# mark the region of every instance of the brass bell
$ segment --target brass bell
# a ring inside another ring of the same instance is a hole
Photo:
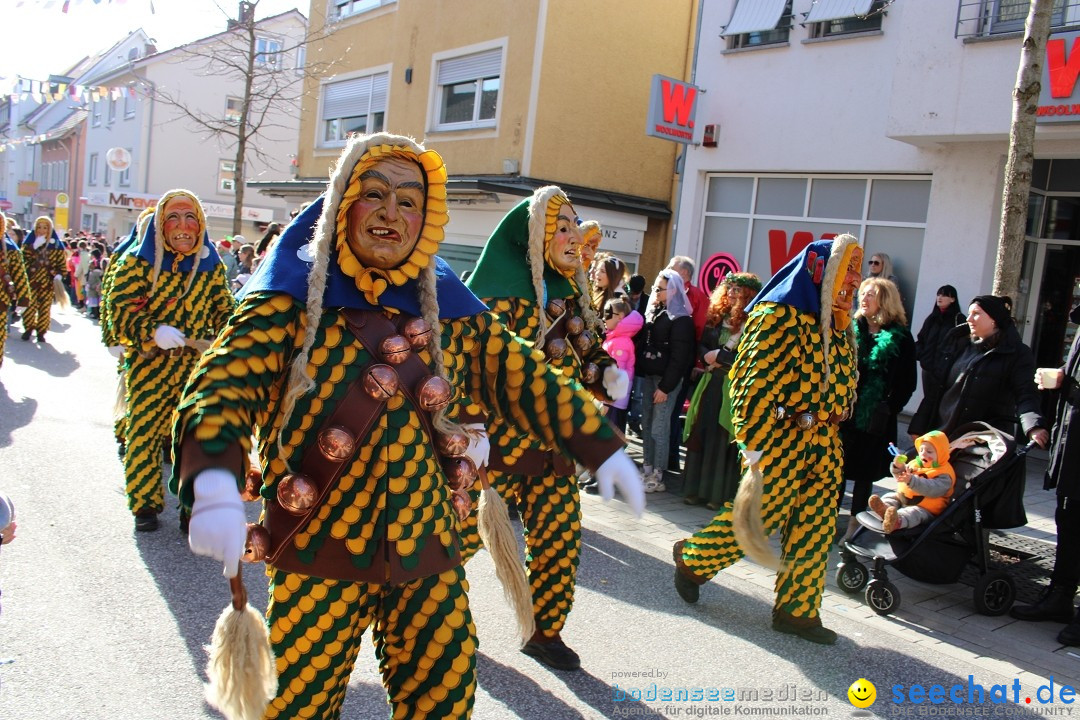
[[[566,331],[568,335],[577,335],[584,331],[585,325],[583,318],[579,316],[572,316],[566,322]]]
[[[592,332],[586,330],[574,337],[573,340],[574,348],[579,356],[585,356],[594,343],[594,337]]]
[[[364,391],[373,398],[380,401],[387,400],[397,393],[399,383],[398,376],[391,366],[383,364],[375,364],[368,368],[362,382]]]
[[[598,381],[600,373],[598,366],[594,363],[587,363],[582,370],[582,384],[587,385],[591,385]]]
[[[290,473],[284,476],[279,482],[277,488],[277,500],[284,509],[293,514],[300,515],[306,513],[315,503],[317,499],[317,488],[313,481],[303,475]]]
[[[569,347],[565,339],[561,338],[553,338],[545,343],[544,348],[544,352],[548,359],[561,359],[567,354]]]
[[[401,335],[392,335],[383,339],[379,347],[379,353],[386,362],[395,365],[404,362],[408,357],[411,350],[411,345],[408,339]]]
[[[416,395],[421,409],[432,412],[442,409],[448,405],[452,397],[453,392],[449,382],[437,375],[432,375],[420,383],[416,391]]]
[[[424,349],[427,345],[432,335],[432,328],[428,322],[420,317],[414,317],[407,321],[402,328],[402,333],[411,345],[413,349],[418,350]]]
[[[468,517],[470,513],[472,504],[471,498],[467,492],[462,490],[452,492],[451,500],[452,506],[460,522],[464,522]]]
[[[566,310],[566,301],[561,298],[553,298],[548,301],[545,308],[547,314],[552,320],[556,320],[564,314]]]
[[[252,502],[260,499],[260,493],[263,482],[261,468],[256,465],[250,466],[245,479],[245,487],[241,495],[241,499],[248,502]]]
[[[471,459],[463,457],[444,459],[442,466],[449,485],[454,491],[470,488],[475,482],[478,476],[477,471]]]
[[[265,561],[268,555],[271,547],[271,538],[268,530],[260,524],[252,523],[247,523],[247,538],[244,551],[243,561],[251,563]]]
[[[320,451],[327,459],[339,462],[343,462],[347,460],[353,455],[356,445],[355,439],[350,431],[340,426],[332,426],[320,432],[317,440],[317,444]]]
[[[438,452],[443,456],[454,457],[460,456],[464,454],[469,444],[469,437],[463,432],[456,432],[452,433],[436,433],[436,443]]]

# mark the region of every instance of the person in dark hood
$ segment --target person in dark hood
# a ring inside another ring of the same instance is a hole
[[[966,318],[960,308],[956,289],[951,285],[943,285],[937,291],[934,308],[925,319],[916,339],[916,356],[922,371],[923,400],[913,416],[909,430],[913,439],[922,433],[917,431],[929,427],[929,422],[935,413],[937,405],[945,388],[944,376],[946,371],[945,338],[952,329],[965,322]]]

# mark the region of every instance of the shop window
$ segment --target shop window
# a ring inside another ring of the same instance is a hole
[[[786,216],[800,217],[804,216],[807,185],[807,180],[803,178],[762,178],[759,182],[756,203],[756,214]]]
[[[357,133],[374,133],[384,129],[389,74],[384,72],[323,85],[322,91],[321,132],[319,147],[342,147],[350,135]]]
[[[853,13],[843,16],[826,18],[819,21],[814,21],[815,16],[813,10],[808,16],[810,38],[819,38],[881,30],[885,9],[892,0],[873,0],[866,11],[861,13]],[[850,0],[842,0],[849,14],[852,4]],[[839,0],[832,0],[830,4],[834,4]],[[821,4],[826,0],[819,0]]]
[[[502,63],[502,47],[438,61],[436,73],[437,81],[437,112],[434,129],[447,130],[488,127],[494,127],[501,83]]]
[[[927,217],[931,185],[930,181],[922,180],[873,180],[871,190],[868,219],[872,221],[925,223]]]
[[[866,181],[861,179],[837,179],[817,178],[812,180],[809,210],[809,216],[822,218],[861,219],[865,208],[865,199]]]
[[[739,213],[751,213],[754,179],[749,177],[715,177],[710,179],[706,207],[706,212]]]
[[[737,49],[787,43],[793,22],[792,7],[792,0],[739,0],[733,11],[732,17],[721,36],[726,39],[727,49]]]

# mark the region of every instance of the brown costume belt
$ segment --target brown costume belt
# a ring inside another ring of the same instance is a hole
[[[521,475],[533,477],[545,477],[550,471],[557,476],[569,476],[574,474],[576,469],[575,464],[560,453],[555,451],[545,451],[537,449],[527,449],[511,464],[507,463],[504,456],[494,447],[488,458],[488,469],[510,475]]]

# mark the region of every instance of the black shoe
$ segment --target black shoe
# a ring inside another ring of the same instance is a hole
[[[820,618],[800,618],[784,613],[774,611],[772,623],[772,629],[782,633],[795,635],[811,642],[824,645],[834,645],[837,639],[837,634],[821,625]]]
[[[27,330],[21,334],[21,340],[25,341],[29,341],[31,337],[32,333],[32,331],[31,330]]]
[[[181,531],[184,535],[188,535],[190,519],[190,514],[185,510],[181,509],[179,515],[179,526]]]
[[[599,487],[598,483],[593,483],[588,485],[583,488],[584,492],[591,495],[599,495]]]
[[[135,515],[135,529],[140,532],[147,532],[154,531],[159,528],[159,523],[156,511],[143,511]]]
[[[673,558],[675,563],[674,580],[674,587],[681,598],[691,605],[698,601],[700,593],[700,582],[696,582],[688,573],[690,572],[682,560],[682,549],[684,541],[677,541],[673,547]]]
[[[45,342],[45,333],[43,332],[38,332],[37,335],[37,340],[40,344]]]
[[[1027,621],[1051,621],[1063,623],[1069,623],[1073,621],[1075,613],[1073,604],[1076,588],[1051,584],[1034,604],[1013,606],[1010,611],[1010,615],[1014,618]]]
[[[554,669],[563,670],[580,670],[580,659],[576,652],[565,645],[561,638],[557,637],[545,642],[531,640],[521,648],[521,652],[534,658]]]
[[[1062,630],[1060,632],[1057,637],[1058,642],[1067,646],[1080,646],[1080,620],[1074,620]]]

